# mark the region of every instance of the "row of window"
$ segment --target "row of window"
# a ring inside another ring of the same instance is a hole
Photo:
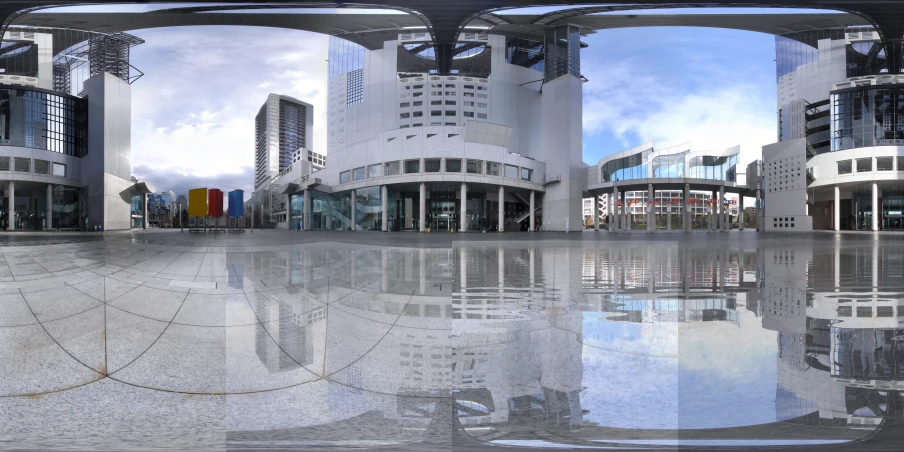
[[[531,181],[533,177],[533,169],[497,162],[469,159],[464,159],[464,168],[462,167],[463,159],[438,159],[423,159],[423,166],[421,159],[388,162],[361,167],[340,173],[340,184],[383,176],[390,176],[402,174],[429,173],[445,172],[450,173],[459,173],[463,171],[470,174],[484,174],[522,180]]]
[[[893,171],[896,169],[894,166],[896,159],[897,161],[897,171],[904,171],[904,156],[893,157],[889,156],[887,157],[875,157],[876,163],[876,171]],[[873,158],[870,157],[856,159],[856,172],[868,172],[873,171]],[[839,175],[852,173],[852,159],[837,161],[837,173]]]
[[[795,226],[794,220],[795,221],[794,217],[773,217],[774,223],[774,228],[778,228],[789,227],[794,228]]]
[[[31,172],[38,174],[50,175],[64,177],[66,176],[66,165],[45,160],[34,159],[34,167],[32,170],[32,159],[28,158],[22,158],[16,157],[12,158],[13,162],[12,168],[10,162],[11,157],[5,156],[0,158],[0,171]]]

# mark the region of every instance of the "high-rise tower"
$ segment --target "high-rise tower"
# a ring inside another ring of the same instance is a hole
[[[270,94],[258,113],[255,120],[255,190],[266,184],[283,170],[292,165],[292,155],[300,148],[310,149],[313,135],[313,106],[309,104],[288,96],[276,94]]]

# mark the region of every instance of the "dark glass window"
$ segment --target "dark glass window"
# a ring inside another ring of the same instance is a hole
[[[16,157],[18,158],[14,158],[15,166],[15,171],[20,172],[30,172],[31,160],[27,158],[20,158]]]
[[[510,165],[506,164],[504,168],[505,173],[505,177],[510,178],[518,178],[518,167],[513,165]]]
[[[857,168],[857,172],[867,172],[872,171],[872,158],[856,158]]]
[[[446,159],[446,172],[461,172],[461,163],[462,165],[461,159]]]
[[[839,160],[837,162],[838,174],[848,174],[852,173],[852,160]]]
[[[533,170],[531,169],[525,168],[521,168],[521,179],[524,180],[528,181],[532,180],[532,174]]]
[[[46,160],[34,159],[34,172],[40,174],[49,174],[50,168],[50,162]]]
[[[497,162],[495,162],[487,161],[486,166],[487,164],[487,169],[486,174],[488,175],[499,176],[501,171],[501,164]]]
[[[340,184],[350,182],[351,178],[351,172],[349,171],[343,171],[345,172],[340,172]]]
[[[397,161],[393,161],[391,162],[386,162],[384,165],[384,175],[387,176],[398,175],[400,172],[400,163]]]
[[[9,171],[10,169],[10,157],[0,157],[0,171]]]
[[[467,159],[467,173],[478,174],[483,174],[483,161],[479,160]]]
[[[425,172],[439,172],[441,165],[441,159],[425,159]]]
[[[893,157],[876,157],[876,171],[893,171],[893,165],[894,161]]]
[[[420,173],[420,160],[405,160],[405,174],[414,173]]]

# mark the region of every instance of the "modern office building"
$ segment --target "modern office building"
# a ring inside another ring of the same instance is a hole
[[[296,153],[302,148],[308,150],[312,149],[313,127],[313,106],[292,97],[278,94],[270,94],[255,118],[255,180],[254,187],[256,191],[269,183],[271,179],[291,166],[296,159]]]
[[[138,182],[132,177],[130,159],[130,84],[142,74],[129,65],[129,49],[144,42],[139,38],[123,33],[110,34],[59,28],[8,27],[4,32],[0,52],[0,182],[3,192],[0,210],[0,228],[10,230],[75,229],[92,228],[96,225],[108,230],[143,226],[146,209],[145,195],[152,191],[147,184]]]
[[[17,16],[12,22],[117,31],[177,25],[243,25],[276,26],[330,34],[327,163],[320,176],[293,182],[298,190],[290,195],[286,217],[301,218],[307,229],[450,230],[575,230],[582,227],[582,198],[611,194],[609,224],[621,229],[632,226],[611,221],[628,213],[623,193],[647,191],[648,208],[680,216],[678,228],[694,228],[692,191],[704,192],[712,208],[704,227],[728,229],[725,192],[737,197],[740,213],[745,196],[764,200],[757,227],[780,230],[900,227],[904,204],[895,188],[902,145],[901,57],[904,10],[899,6],[875,0],[846,3],[788,3],[783,6],[842,8],[845,14],[654,14],[646,15],[610,14],[619,10],[644,8],[643,2],[616,2],[610,6],[573,8],[539,15],[477,14],[487,2],[469,2],[454,9],[463,16],[451,17],[445,1],[410,9],[420,13],[409,15],[352,14],[348,15],[296,14],[288,22],[280,15],[228,10],[230,6],[163,9],[147,13],[118,13],[114,16],[52,13]],[[763,165],[735,161],[736,147],[725,151],[636,148],[588,166],[582,162],[582,83],[590,81],[581,73],[582,36],[616,27],[695,26],[741,29],[776,35],[778,143],[765,148]],[[287,98],[270,96],[257,121],[256,187],[264,186],[292,163],[291,153],[307,145],[310,116]],[[664,194],[681,196],[669,207],[653,205]],[[282,122],[293,122],[294,135],[273,130]],[[293,139],[295,148],[284,153],[276,148]],[[647,229],[660,224],[645,220]],[[620,170],[625,178],[611,179]]]

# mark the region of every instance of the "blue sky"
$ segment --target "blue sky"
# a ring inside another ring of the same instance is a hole
[[[132,64],[147,74],[133,85],[133,173],[159,188],[183,192],[195,186],[216,186],[229,190],[241,188],[250,193],[253,177],[253,118],[270,91],[290,95],[315,105],[314,148],[325,151],[326,124],[326,36],[298,31],[244,27],[176,27],[133,32],[147,42],[132,49]],[[746,161],[759,157],[761,146],[775,141],[775,96],[774,37],[747,31],[698,28],[665,27],[604,30],[583,39],[591,46],[582,52],[582,71],[589,80],[584,86],[584,161],[592,165],[604,156],[653,139],[657,147],[666,147],[690,141],[695,149],[722,149],[740,144]],[[636,13],[789,13],[793,10],[710,9],[636,11]],[[156,5],[100,5],[59,10],[102,11],[139,11],[160,8]],[[545,10],[533,8],[517,11],[534,14]]]

